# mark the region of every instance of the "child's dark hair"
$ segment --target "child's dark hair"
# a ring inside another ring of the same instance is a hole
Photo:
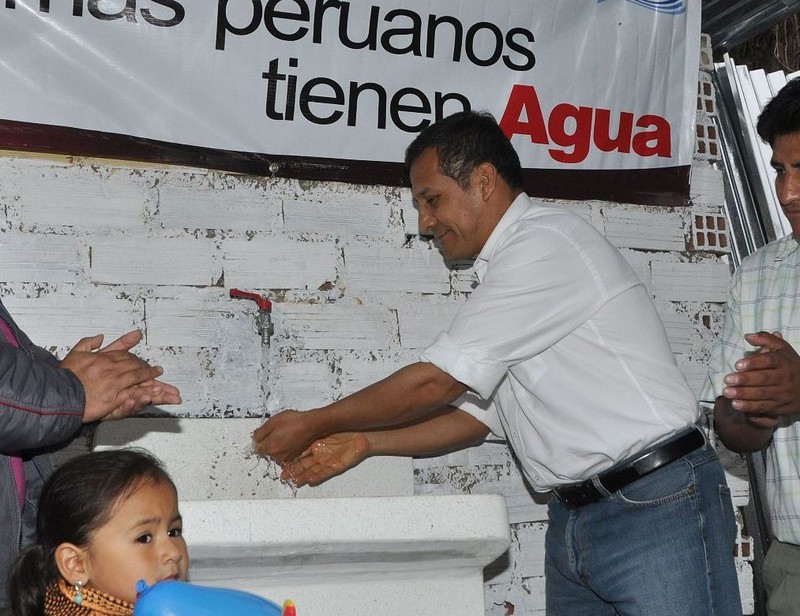
[[[148,452],[140,449],[120,449],[92,452],[72,458],[59,467],[45,483],[38,502],[37,523],[37,541],[21,553],[11,572],[9,587],[13,616],[39,616],[43,613],[46,587],[59,578],[54,553],[59,544],[68,542],[80,547],[87,545],[94,533],[110,519],[116,504],[134,492],[144,481],[174,484],[160,461]]]

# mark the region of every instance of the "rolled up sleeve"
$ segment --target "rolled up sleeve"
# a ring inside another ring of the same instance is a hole
[[[496,408],[490,400],[481,399],[472,392],[467,392],[450,404],[467,413],[488,427],[492,434],[496,437],[506,439],[505,432]]]
[[[477,393],[485,400],[489,398],[506,374],[508,366],[489,357],[476,348],[462,349],[454,342],[447,332],[443,332],[437,338],[434,343],[422,353],[421,360],[432,363],[445,372]]]

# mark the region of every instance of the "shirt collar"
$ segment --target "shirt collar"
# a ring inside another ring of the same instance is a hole
[[[506,211],[496,225],[480,252],[474,263],[474,272],[479,282],[481,282],[489,261],[505,231],[523,215],[532,204],[526,193],[520,193]]]
[[[784,237],[784,244],[779,252],[776,254],[775,261],[782,261],[786,259],[796,252],[800,246],[797,239],[792,235]]]

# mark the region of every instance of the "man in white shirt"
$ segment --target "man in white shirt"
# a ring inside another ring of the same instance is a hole
[[[376,454],[431,454],[480,442],[490,431],[507,436],[531,484],[539,491],[553,491],[546,542],[546,598],[548,615],[725,616],[742,614],[732,553],[736,528],[724,474],[715,453],[695,424],[700,414],[695,399],[675,363],[662,325],[645,288],[621,254],[584,219],[566,210],[535,205],[523,192],[519,158],[495,120],[484,114],[463,111],[425,128],[405,154],[421,230],[434,234],[444,255],[451,260],[474,259],[479,284],[459,311],[450,327],[413,363],[377,383],[325,407],[303,412],[288,410],[274,416],[254,433],[257,451],[283,461],[297,483],[318,482]]]
[[[800,214],[800,77],[788,83],[764,108],[757,124],[758,133],[771,147],[777,197],[792,228],[792,234],[771,242],[743,260],[731,282],[723,331],[709,361],[709,379],[702,398],[715,401],[715,427],[724,445],[737,452],[750,452],[766,449],[766,495],[773,538],[763,568],[769,616],[800,616],[800,422],[800,358],[795,350],[800,347]]]

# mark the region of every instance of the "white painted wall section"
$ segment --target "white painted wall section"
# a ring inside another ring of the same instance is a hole
[[[337,276],[337,262],[340,251],[332,241],[301,241],[280,237],[266,237],[260,236],[249,240],[233,239],[224,241],[222,245],[226,286],[233,288],[251,289],[304,289],[315,290],[327,283],[335,283]]]

